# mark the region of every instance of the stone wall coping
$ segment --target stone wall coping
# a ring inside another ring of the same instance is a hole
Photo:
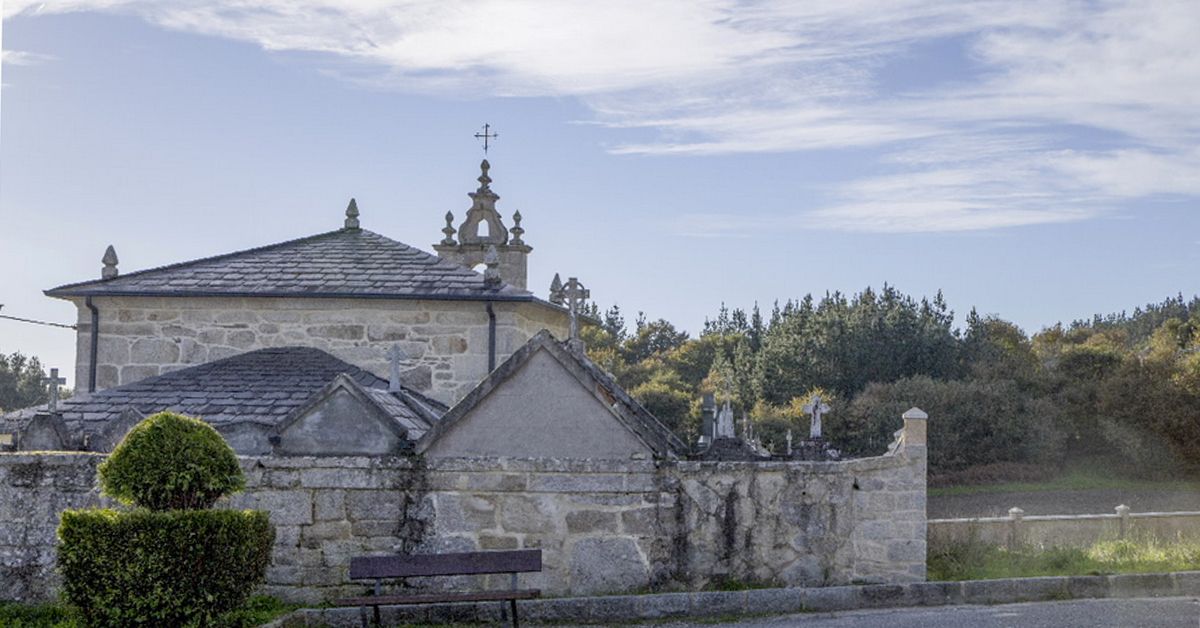
[[[39,463],[57,465],[67,465],[74,464],[84,458],[92,458],[101,459],[107,457],[107,454],[87,452],[67,451],[22,451],[20,452],[0,452],[0,464],[16,464]]]
[[[548,598],[520,603],[522,617],[532,623],[614,623],[687,618],[839,611],[922,606],[985,605],[1076,599],[1200,596],[1200,571],[1185,572],[1094,576],[1060,576],[948,582],[924,582],[890,585],[858,585],[812,588],[769,588],[727,592],[717,591],[560,598]],[[384,624],[419,621],[436,622],[497,622],[500,618],[497,604],[457,604],[382,608]],[[301,609],[267,624],[263,628],[282,628],[359,626],[359,608]]]
[[[1098,520],[1118,520],[1122,516],[1115,514],[1084,514],[1082,515],[1026,515],[1022,517],[1022,521],[1075,521]],[[928,525],[947,524],[980,523],[1011,523],[1012,517],[998,517],[961,518],[943,519],[928,519]],[[1166,512],[1131,513],[1127,516],[1132,519],[1145,518],[1200,517],[1200,511],[1172,511]]]
[[[811,473],[841,473],[847,471],[867,471],[906,466],[912,461],[905,455],[884,455],[836,461],[683,461],[490,457],[459,457],[427,458],[422,461],[429,472],[492,472],[496,471],[560,473],[632,473],[651,474],[662,468],[676,467],[681,471],[736,472],[750,470],[761,472],[783,472],[800,470]],[[263,456],[239,456],[243,466],[269,468],[356,468],[405,469],[416,468],[420,459],[400,456],[299,456],[285,457]],[[75,452],[62,452],[67,456]]]

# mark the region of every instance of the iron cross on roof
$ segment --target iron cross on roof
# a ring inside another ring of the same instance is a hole
[[[483,147],[486,155],[490,146],[489,140],[492,139],[498,138],[498,134],[490,131],[490,124],[485,123],[482,134],[478,132],[473,136],[477,139],[483,139]]]
[[[50,413],[56,412],[59,399],[59,386],[66,384],[66,379],[59,376],[59,368],[51,368],[49,377],[44,378],[43,382],[49,386],[49,400],[47,406]]]

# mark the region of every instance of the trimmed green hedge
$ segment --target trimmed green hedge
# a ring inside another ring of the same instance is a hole
[[[240,607],[261,583],[269,561],[275,533],[265,512],[250,511],[204,510],[155,512],[151,511],[69,510],[63,513],[59,531],[58,567],[64,578],[64,596],[78,611],[86,627],[161,626],[210,626],[222,614]]]
[[[161,412],[147,418],[133,427],[98,469],[102,491],[123,503],[156,510],[210,508],[220,497],[244,489],[244,478],[235,453],[216,430],[201,420],[169,412]]]

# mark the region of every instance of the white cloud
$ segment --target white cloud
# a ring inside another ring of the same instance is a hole
[[[63,11],[104,10],[132,13],[163,27],[248,41],[272,51],[316,51],[357,62],[355,77],[401,89],[467,95],[541,95],[578,97],[595,111],[596,121],[616,129],[648,129],[654,139],[614,145],[613,152],[670,155],[874,148],[879,157],[867,167],[878,175],[831,187],[829,205],[785,219],[796,227],[882,231],[954,231],[1084,220],[1130,199],[1159,194],[1200,195],[1197,145],[1200,135],[1200,56],[1193,51],[1200,15],[1193,0],[1108,2],[1008,0],[761,0],[470,1],[359,0],[7,0],[4,17]],[[962,56],[960,67],[943,77],[922,77],[911,56],[922,45],[940,55]],[[691,220],[709,234],[737,222],[716,213]],[[900,69],[922,79],[890,87],[887,73]]]

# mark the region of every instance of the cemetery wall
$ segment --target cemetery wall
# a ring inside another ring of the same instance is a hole
[[[522,548],[542,548],[546,571],[521,577],[524,583],[554,595],[693,589],[724,581],[751,585],[805,586],[922,581],[925,576],[925,452],[922,422],[919,437],[912,430],[885,456],[838,462],[674,462],[496,458],[242,457],[249,489],[226,503],[228,507],[269,510],[278,533],[266,591],[289,600],[311,602],[364,590],[345,583],[349,558],[358,554]],[[70,453],[0,453],[0,599],[40,599],[53,595],[54,532],[61,509],[101,504],[94,489],[96,466],[102,455]]]
[[[928,538],[930,547],[944,548],[952,545],[974,543],[1015,548],[1024,545],[1040,547],[1086,547],[1100,541],[1127,539],[1142,541],[1151,540],[1170,543],[1183,539],[1190,540],[1200,539],[1200,512],[1165,512],[1131,513],[1127,507],[1118,507],[1115,514],[1025,516],[1017,510],[1006,517],[972,518],[929,520],[928,525]]]
[[[261,348],[291,346],[315,347],[384,378],[388,377],[387,349],[398,343],[407,356],[401,374],[405,384],[448,404],[458,400],[487,374],[488,318],[483,302],[315,298],[147,297],[97,297],[93,300],[100,312],[100,336],[97,351],[97,388],[102,389]],[[541,303],[493,302],[496,319],[496,359],[498,365],[543,327],[559,338],[566,338],[567,315]],[[78,309],[76,382],[88,382],[91,324],[90,311],[76,298]]]

